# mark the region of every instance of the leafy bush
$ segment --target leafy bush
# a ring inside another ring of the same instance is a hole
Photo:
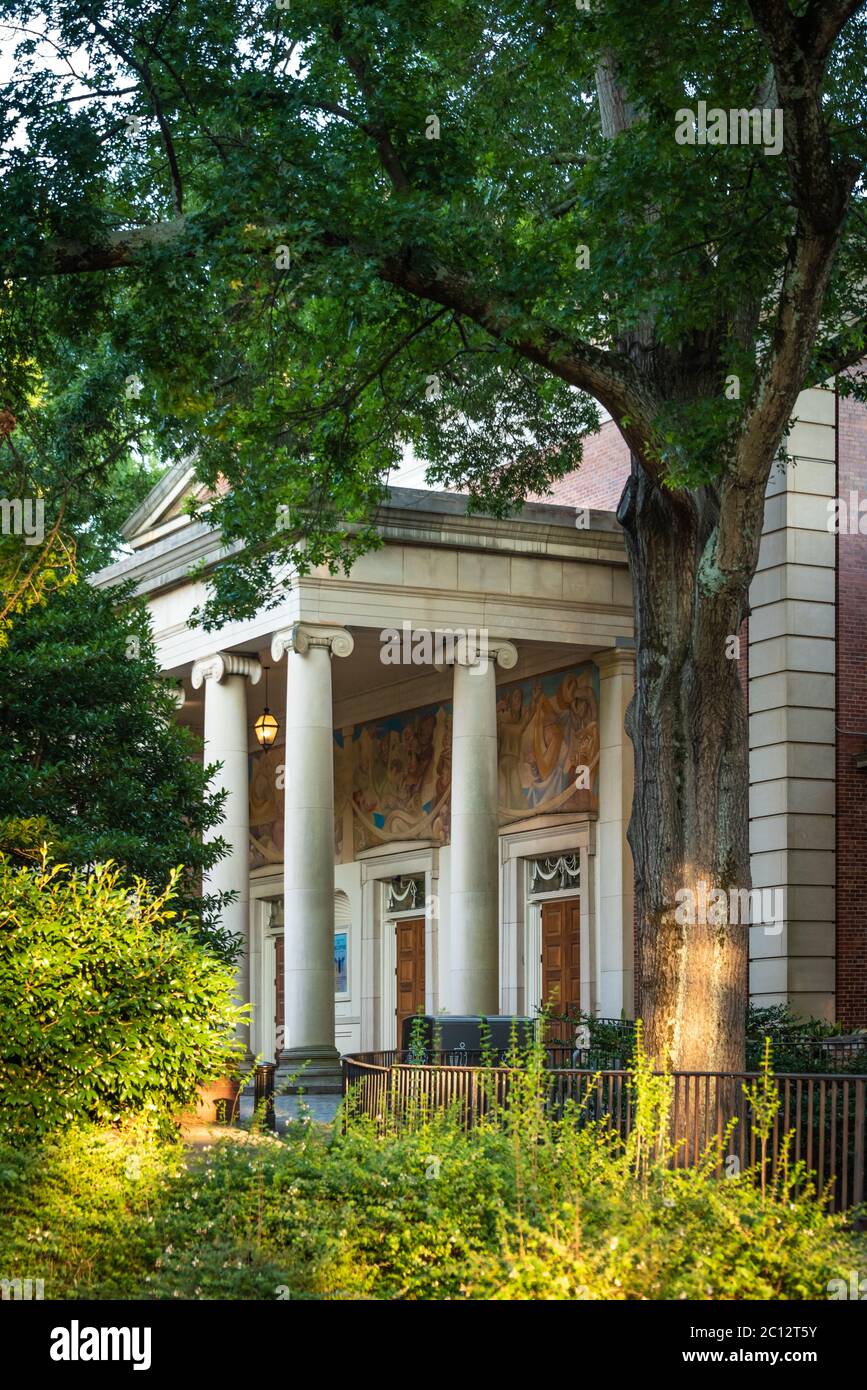
[[[841,1035],[846,1031],[843,1024],[816,1017],[807,1017],[797,1014],[786,1004],[761,1006],[749,1003],[747,1018],[747,1033],[751,1038],[770,1037],[775,1050],[781,1042],[793,1037],[802,1038],[824,1039]]]
[[[235,1049],[234,1032],[241,1013],[232,1001],[233,969],[200,941],[173,909],[175,876],[160,894],[138,879],[131,889],[113,865],[99,865],[90,873],[57,865],[20,866],[0,855],[0,1126],[14,1132],[40,1131],[84,1116],[106,1123],[137,1112],[166,1117],[191,1102],[198,1084],[225,1073]]]
[[[747,1032],[747,1070],[756,1070],[760,1064],[763,1040],[767,1038],[772,1044],[776,1071],[781,1072],[844,1072],[863,1074],[867,1069],[867,1034],[849,1043],[842,1040],[847,1031],[842,1023],[797,1015],[785,1004],[761,1007],[750,1004],[748,1013]]]
[[[777,1072],[814,1072],[844,1071],[861,1074],[867,1070],[867,1034],[861,1042],[837,1049],[832,1042],[846,1031],[843,1025],[818,1018],[805,1018],[794,1013],[784,1004],[762,1007],[750,1004],[747,1013],[746,1069],[752,1072],[760,1069],[765,1040],[771,1038]],[[635,1020],[601,1018],[576,1010],[567,1014],[555,1014],[550,1017],[552,1040],[572,1048],[579,1028],[584,1028],[588,1046],[581,1049],[579,1065],[593,1069],[627,1068],[632,1064],[635,1041]],[[559,1060],[557,1065],[566,1065],[565,1060]]]

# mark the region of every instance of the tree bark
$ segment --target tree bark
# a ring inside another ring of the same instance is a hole
[[[637,916],[638,1012],[644,1023],[647,1052],[659,1065],[678,1070],[738,1071],[744,1068],[749,926],[738,922],[677,921],[678,890],[690,890],[701,902],[701,881],[710,889],[750,889],[747,713],[732,644],[747,610],[747,585],[708,586],[702,562],[717,526],[720,502],[710,489],[675,493],[659,487],[635,461],[617,513],[625,531],[634,598],[637,690],[627,713],[627,731],[634,745],[636,790],[628,837],[634,858]]]

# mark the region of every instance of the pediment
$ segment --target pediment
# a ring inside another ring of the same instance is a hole
[[[187,509],[188,499],[205,500],[209,491],[195,476],[193,460],[188,458],[179,461],[169,469],[125,523],[122,530],[125,539],[134,548],[140,548],[192,524]]]

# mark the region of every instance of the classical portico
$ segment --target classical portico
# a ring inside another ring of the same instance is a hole
[[[333,1075],[334,1053],[394,1047],[406,1011],[533,1013],[552,979],[586,1010],[613,1017],[634,1012],[633,871],[626,833],[633,793],[632,752],[623,721],[635,682],[632,596],[623,536],[613,511],[630,466],[611,421],[587,444],[580,476],[561,480],[560,497],[597,496],[610,510],[534,502],[507,518],[468,513],[465,496],[394,486],[376,518],[380,547],[358,558],[350,573],[288,573],[280,604],[224,625],[217,641],[195,622],[214,568],[231,560],[218,533],[186,511],[185,500],[202,492],[187,461],[170,469],[123,527],[129,554],[90,579],[101,589],[131,581],[149,609],[161,671],[178,692],[178,720],[199,738],[225,799],[225,855],[206,878],[207,891],[233,893],[222,922],[245,939],[238,994],[251,1001],[250,1053],[269,1059],[276,1049]],[[863,976],[850,884],[840,875],[842,827],[852,827],[864,797],[851,753],[862,720],[832,717],[848,691],[839,663],[857,662],[857,537],[831,534],[828,509],[837,489],[858,484],[864,456],[843,405],[829,389],[802,392],[788,447],[794,465],[771,477],[748,635],[752,873],[754,886],[782,885],[786,915],[781,933],[752,929],[752,997],[832,1017],[836,985],[851,1017],[861,1019]],[[441,657],[436,637],[463,631],[485,636],[490,661],[476,662],[470,643]],[[259,748],[252,728],[268,702],[280,727],[273,748]]]
[[[349,575],[295,575],[280,607],[222,628],[219,646],[190,620],[205,587],[186,567],[220,562],[219,543],[200,522],[141,514],[132,557],[102,581],[134,577],[147,598],[164,673],[186,692],[177,718],[203,739],[205,762],[219,764],[213,784],[226,791],[225,819],[218,829],[229,850],[207,878],[207,891],[235,893],[222,921],[246,941],[237,990],[251,1002],[250,1056],[268,1059],[280,1048],[281,1074],[320,1090],[336,1084],[340,1052],[394,1046],[406,1011],[482,1014],[534,1011],[552,978],[585,1008],[631,1012],[631,867],[625,833],[633,775],[622,717],[632,689],[631,606],[623,543],[613,518],[594,512],[587,527],[569,508],[530,506],[520,519],[468,518],[462,498],[396,491],[382,514],[383,547],[358,561]],[[267,702],[279,726],[273,747],[259,747],[253,728]],[[393,640],[409,628],[413,642]]]

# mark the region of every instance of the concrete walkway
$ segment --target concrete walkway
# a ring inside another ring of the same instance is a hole
[[[337,1095],[303,1096],[288,1095],[278,1095],[275,1099],[275,1111],[278,1133],[285,1133],[290,1121],[298,1121],[306,1118],[312,1123],[329,1125],[333,1122],[341,1097]],[[239,1123],[227,1125],[195,1120],[182,1126],[182,1133],[185,1144],[193,1150],[200,1150],[229,1137],[243,1142],[249,1132],[248,1127],[253,1115],[253,1100],[251,1095],[241,1095],[239,1106]]]
[[[340,1095],[276,1095],[275,1100],[275,1110],[278,1132],[284,1131],[289,1120],[296,1120],[308,1116],[313,1122],[330,1124],[333,1120],[341,1100]],[[242,1122],[251,1120],[253,1113],[253,1096],[242,1095],[240,1101],[240,1117]]]

